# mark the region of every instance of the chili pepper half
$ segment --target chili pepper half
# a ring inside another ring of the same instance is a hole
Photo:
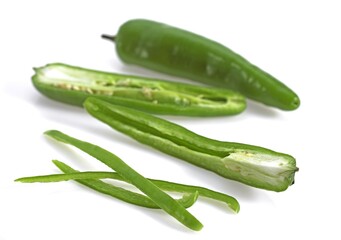
[[[137,19],[128,21],[121,26],[116,36],[101,35],[102,37],[115,41],[118,56],[125,62],[129,64],[134,64],[169,74],[203,82],[207,84],[221,87],[225,87],[239,92],[249,98],[262,103],[285,110],[293,110],[299,107],[300,102],[299,98],[292,90],[272,76],[262,70],[228,48],[216,42],[190,32],[161,23],[142,19]]]
[[[103,72],[77,67],[59,63],[54,63],[39,68],[35,68],[35,74],[32,78],[33,85],[43,94],[52,99],[71,104],[81,106],[86,98],[90,96],[95,96],[109,102],[134,108],[151,113],[175,115],[196,116],[208,116],[231,115],[241,113],[246,107],[246,102],[244,97],[240,94],[232,91],[221,89],[197,86],[134,76]]]
[[[84,103],[86,110],[94,117],[107,124],[113,128],[129,136],[142,143],[150,146],[163,152],[198,166],[214,172],[226,178],[238,181],[248,185],[274,191],[285,191],[294,181],[294,175],[297,170],[296,161],[292,156],[286,154],[280,153],[261,147],[237,143],[218,141],[201,136],[178,125],[142,112],[108,103],[95,98],[88,98]]]

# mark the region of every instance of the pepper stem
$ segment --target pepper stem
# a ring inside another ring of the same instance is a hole
[[[111,41],[115,41],[116,36],[104,34],[103,34],[100,36],[104,39],[111,40]]]

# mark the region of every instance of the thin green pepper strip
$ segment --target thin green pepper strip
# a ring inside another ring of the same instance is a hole
[[[64,174],[55,174],[42,176],[38,176],[19,178],[15,180],[16,182],[29,183],[35,183],[37,182],[46,183],[64,181],[70,180],[74,180],[94,190],[113,197],[132,204],[148,208],[159,209],[157,208],[161,208],[157,205],[149,198],[144,195],[121,188],[104,182],[97,179],[109,178],[113,178],[113,179],[120,178],[120,181],[124,179],[114,172],[114,178],[112,173],[113,172],[79,172],[75,170],[66,164],[57,160],[53,160],[53,162]],[[183,197],[177,200],[180,204],[186,208],[191,207],[196,201],[199,195],[198,191],[187,191],[183,196]]]
[[[142,143],[146,144],[163,152],[181,159],[216,173],[224,177],[244,183],[248,185],[274,191],[284,191],[294,182],[294,173],[298,170],[295,159],[292,156],[256,146],[237,143],[218,141],[201,136],[178,125],[142,112],[108,103],[94,98],[88,98],[84,104],[85,108],[91,115],[115,129],[129,136]]]
[[[20,178],[15,180],[16,181],[26,183],[32,183],[41,182],[45,183],[62,181],[75,180],[93,189],[102,192],[104,192],[100,190],[103,188],[95,189],[92,184],[97,182],[96,179],[113,179],[121,181],[125,181],[120,175],[115,172],[100,172],[96,171],[78,172],[73,169],[64,163],[54,160],[54,164],[63,172],[67,174],[58,174],[38,176]],[[180,204],[186,207],[189,207],[193,205],[196,199],[194,194],[194,196],[190,195],[193,193],[197,193],[201,196],[209,198],[226,203],[230,209],[237,213],[239,212],[240,206],[237,200],[231,196],[202,187],[182,184],[160,180],[150,179],[148,178],[150,181],[161,189],[165,191],[175,192],[189,194],[178,200]],[[99,181],[104,187],[105,192],[107,188],[116,187],[109,184]],[[127,200],[135,200],[132,196]],[[141,205],[146,207],[150,207],[147,204]],[[134,202],[133,204],[139,205]],[[151,206],[155,207],[155,204]],[[84,184],[83,181],[86,180]]]
[[[195,217],[182,206],[171,197],[156,186],[133,169],[129,166],[122,160],[112,153],[96,145],[83,141],[76,139],[56,130],[52,130],[45,132],[45,136],[46,135],[56,140],[64,143],[69,144],[83,151],[97,159],[108,166],[114,170],[119,174],[127,181],[128,181],[135,186],[145,194],[161,208],[170,215],[189,228],[196,231],[200,230],[203,226]]]
[[[81,106],[87,97],[94,96],[115,104],[121,105],[134,108],[151,113],[175,115],[196,116],[209,116],[232,115],[242,112],[246,107],[246,101],[244,97],[238,93],[228,90],[164,81],[142,77],[111,73],[97,71],[68,65],[59,63],[53,63],[39,68],[35,68],[35,74],[32,78],[32,81],[37,90],[48,97],[55,100],[75,105]]]

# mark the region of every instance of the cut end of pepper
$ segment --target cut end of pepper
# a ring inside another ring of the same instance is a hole
[[[56,134],[59,134],[61,132],[57,130],[48,130],[43,133],[43,134],[47,136],[52,136]]]
[[[203,228],[203,224],[201,224],[198,220],[196,224],[192,223],[190,224],[193,226],[188,227],[191,229],[195,231],[199,231]]]
[[[45,135],[52,138],[56,140],[64,143],[69,144],[69,142],[65,139],[70,138],[70,137],[61,132],[57,130],[47,130],[49,131],[45,131],[44,134]]]
[[[249,151],[240,150],[231,154],[223,159],[226,169],[229,170],[232,175],[238,173],[239,181],[245,181],[245,183],[253,186],[278,192],[286,190],[291,185],[294,180],[295,172],[297,172],[296,161],[292,156],[285,154],[270,151],[261,153],[256,151],[248,150]]]
[[[231,202],[227,203],[229,208],[232,209],[235,214],[239,213],[240,211],[240,205],[238,201],[232,197],[230,197],[230,201]],[[231,200],[232,199],[234,200]]]

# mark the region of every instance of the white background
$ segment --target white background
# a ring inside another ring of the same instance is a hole
[[[307,239],[313,237],[327,239],[340,239],[340,167],[340,103],[341,9],[337,1],[149,1],[14,1],[4,1],[0,2],[0,102],[1,106],[0,129],[1,152],[0,165],[0,240],[41,239],[141,239],[252,239]],[[277,193],[256,189],[228,180],[142,145],[88,116],[81,108],[73,107],[49,100],[38,93],[31,84],[32,68],[52,62],[61,62],[95,69],[172,79],[174,78],[122,64],[117,57],[113,44],[100,38],[101,33],[115,34],[121,23],[133,18],[147,18],[163,22],[201,34],[224,44],[275,76],[296,91],[301,99],[302,105],[297,111],[285,112],[250,102],[247,110],[239,116],[210,118],[164,117],[203,135],[216,139],[260,145],[295,156],[300,170],[296,175],[296,183],[285,192]],[[200,199],[190,210],[204,225],[203,231],[195,232],[187,229],[162,211],[133,206],[94,192],[72,182],[45,184],[24,184],[12,182],[17,177],[58,172],[49,160],[59,159],[81,170],[109,170],[105,166],[71,148],[45,139],[42,133],[49,129],[57,129],[81,139],[93,142],[112,151],[145,176],[208,187],[234,196],[241,202],[240,214],[233,214],[222,204]]]

